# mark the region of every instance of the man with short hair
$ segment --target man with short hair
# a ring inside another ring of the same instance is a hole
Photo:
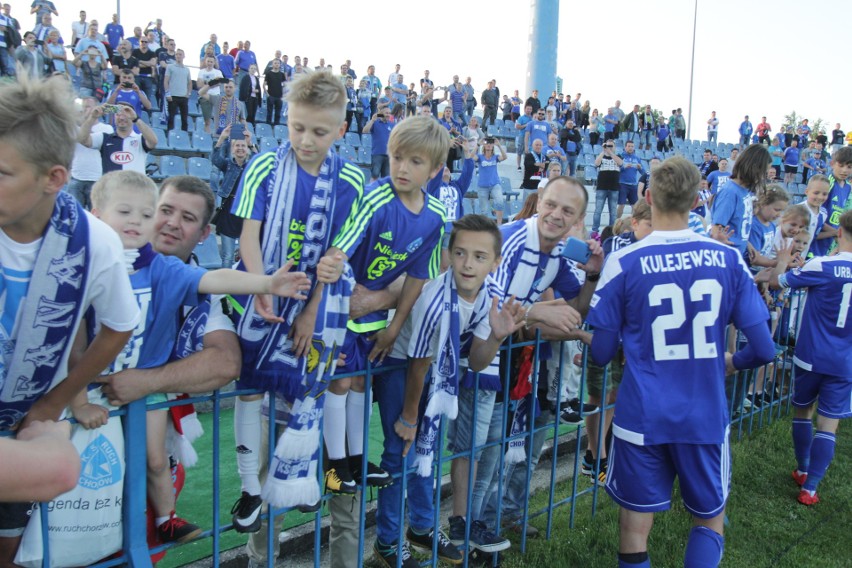
[[[465,82],[462,86],[462,90],[466,96],[465,103],[465,113],[467,117],[472,117],[473,115],[476,104],[474,89],[471,82],[473,80],[468,75]]]
[[[747,147],[751,143],[751,139],[752,133],[754,129],[748,115],[745,115],[743,122],[740,125],[738,131],[740,136],[739,143],[741,147]]]
[[[708,143],[713,143],[717,141],[719,119],[716,116],[716,111],[711,111],[711,117],[707,121],[707,137]]]
[[[79,39],[73,52],[77,55],[85,53],[89,48],[93,47],[97,49],[101,56],[105,64],[109,61],[108,53],[105,46],[101,41],[97,39],[98,33],[98,25],[95,20],[88,25],[85,37]]]
[[[204,61],[207,55],[206,52],[207,47],[213,47],[213,54],[214,58],[221,54],[222,50],[218,44],[218,39],[217,34],[211,33],[209,37],[209,41],[202,45],[200,51],[200,63],[202,68],[205,65]]]
[[[52,17],[50,13],[45,13],[42,17],[40,23],[34,27],[32,31],[35,34],[38,45],[43,45],[47,39],[47,35],[53,30],[57,30],[52,24]],[[60,44],[64,43],[60,33],[60,38],[59,40]]]
[[[70,177],[66,189],[87,210],[91,208],[90,192],[93,186],[103,175],[100,151],[84,146],[77,142],[73,159],[70,170]],[[97,100],[93,97],[82,98],[81,120],[97,106]],[[112,126],[99,121],[92,126],[93,132],[104,133],[108,134],[113,132]]]
[[[490,118],[490,124],[494,124],[497,116],[497,109],[499,105],[499,95],[493,80],[488,82],[487,88],[481,93],[481,103],[483,107],[483,127],[488,127]]]
[[[175,62],[167,66],[164,78],[164,90],[168,104],[168,132],[174,128],[175,113],[180,112],[183,131],[188,132],[188,102],[192,89],[192,81],[189,69],[183,63],[185,55],[183,49],[177,49],[175,55]]]
[[[560,142],[561,146],[565,152],[569,170],[568,175],[573,177],[576,173],[576,165],[579,153],[582,148],[582,135],[575,125],[575,121],[570,118],[566,121],[565,126],[560,132]]]
[[[524,146],[525,151],[530,151],[532,144],[535,140],[541,140],[543,146],[547,145],[548,136],[552,130],[550,125],[545,119],[545,109],[539,108],[532,119],[525,125],[524,142]]]
[[[115,50],[123,39],[125,33],[123,27],[120,23],[118,13],[113,13],[111,22],[105,27],[105,34],[108,42],[112,49]]]
[[[127,40],[130,42],[133,49],[139,49],[140,45],[140,40],[142,37],[142,28],[138,26],[134,26],[133,35]]]
[[[264,90],[267,96],[267,109],[266,122],[274,125],[278,125],[280,121],[283,101],[283,93],[284,83],[286,79],[284,74],[281,70],[281,59],[273,59],[271,62],[271,69],[264,74]]]
[[[769,136],[772,130],[772,129],[765,116],[763,116],[760,122],[757,127],[757,133],[759,142],[762,143],[766,142],[768,143],[771,141]]]
[[[396,83],[400,83],[402,82],[400,78],[400,72],[401,66],[397,62],[394,72],[390,73],[388,79],[388,84],[391,85]]]
[[[211,86],[209,83],[199,90],[199,98],[209,100],[213,110],[212,117],[214,121],[215,135],[220,135],[225,128],[237,122],[246,125],[246,116],[245,105],[234,96],[235,86],[233,79],[228,79],[222,88],[220,93],[211,92]]]
[[[620,132],[627,132],[627,141],[635,141],[639,136],[642,129],[642,118],[640,108],[638,104],[634,105],[633,109],[620,123]]]
[[[221,70],[214,68],[215,58],[207,56],[205,59],[203,68],[199,71],[196,82],[199,91],[212,81],[225,78]],[[200,97],[198,102],[204,122],[204,129],[206,133],[210,133],[210,126],[212,115],[212,104],[209,97]],[[208,94],[213,95],[220,95],[220,90],[219,81],[215,85],[208,87]]]
[[[370,112],[371,116],[375,114],[377,110],[377,102],[380,95],[381,97],[382,87],[381,82],[375,74],[375,65],[368,65],[367,75],[361,79],[366,82],[367,87],[370,91],[371,95],[370,102]]]
[[[121,103],[119,112],[115,113],[115,133],[111,134],[99,133],[92,133],[92,127],[104,114],[104,106],[94,107],[81,126],[77,141],[84,146],[97,149],[101,152],[103,174],[120,170],[131,170],[145,174],[146,159],[147,153],[156,148],[158,141],[157,136],[147,124],[139,119],[134,110],[129,104]],[[134,123],[140,132],[134,132]]]
[[[157,56],[155,52],[149,48],[149,41],[147,37],[138,37],[139,47],[132,52],[132,56],[138,61],[139,71],[137,79],[139,86],[145,93],[149,100],[154,101],[156,82]]]
[[[228,42],[223,42],[222,52],[216,56],[217,63],[218,68],[221,72],[224,78],[229,79],[233,79],[235,66],[234,63],[234,57],[230,55]]]
[[[241,79],[243,75],[248,73],[249,68],[252,64],[257,65],[257,59],[255,54],[251,49],[251,43],[249,40],[245,40],[243,44],[243,49],[237,53],[234,59],[235,61],[235,66],[238,70],[237,79]]]
[[[421,99],[425,101],[429,101],[432,109],[432,113],[435,118],[438,118],[438,107],[439,101],[434,98],[434,92],[435,90],[433,81],[429,78],[430,72],[429,70],[424,70],[424,77],[420,79],[421,93]]]
[[[79,20],[72,23],[71,25],[72,29],[71,42],[72,47],[76,47],[78,42],[83,38],[87,36],[87,32],[89,25],[86,19],[87,15],[85,10],[81,10],[79,13]]]
[[[672,129],[673,129],[677,138],[684,140],[686,135],[686,124],[681,107],[676,110],[676,122],[672,125]]]

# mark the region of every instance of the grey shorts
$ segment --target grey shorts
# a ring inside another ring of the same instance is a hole
[[[479,448],[474,455],[474,461],[478,461],[482,453],[482,447],[486,443],[490,424],[496,400],[496,391],[478,389],[476,401],[476,412],[475,437],[474,436],[473,412],[474,404],[474,389],[460,387],[458,398],[458,413],[456,419],[449,421],[447,432],[447,449],[454,454],[469,451],[472,447]]]

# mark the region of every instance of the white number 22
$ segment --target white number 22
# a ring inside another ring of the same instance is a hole
[[[664,300],[671,301],[672,313],[656,317],[652,323],[652,335],[655,359],[659,361],[688,359],[690,355],[690,347],[688,343],[670,344],[666,342],[666,332],[678,329],[686,322],[686,316],[684,292],[676,283],[654,285],[650,292],[649,299],[651,307],[661,306]],[[689,298],[691,302],[702,302],[706,295],[710,297],[709,309],[695,314],[692,321],[692,342],[693,358],[698,359],[716,358],[718,354],[715,344],[706,342],[706,328],[713,326],[717,321],[721,302],[722,288],[718,281],[713,279],[696,280],[689,289]]]

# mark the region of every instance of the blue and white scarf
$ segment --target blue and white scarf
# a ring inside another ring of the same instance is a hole
[[[502,306],[502,295],[494,280],[488,275],[475,300],[473,311],[464,331],[460,329],[458,297],[452,267],[425,288],[422,294],[432,294],[427,301],[428,306],[420,328],[433,331],[411,335],[416,338],[411,354],[426,353],[436,328],[439,334],[438,350],[430,367],[429,388],[424,415],[421,419],[415,446],[415,466],[419,475],[425,477],[431,474],[435,442],[439,430],[441,414],[446,414],[449,419],[455,419],[458,411],[457,398],[458,394],[462,335],[469,335],[471,342],[473,332],[484,317],[489,317],[492,296],[500,299],[498,306]],[[499,366],[493,363],[479,375],[499,376]],[[474,373],[467,369],[468,379],[472,381]]]
[[[87,283],[87,268],[89,260],[89,226],[84,210],[70,194],[61,191],[57,196],[53,212],[46,229],[19,318],[18,327],[18,342],[11,357],[5,380],[0,387],[0,429],[10,429],[24,417],[36,401],[49,391],[56,379],[63,361],[78,327]]]
[[[300,394],[293,401],[287,426],[278,441],[270,469],[273,475],[268,476],[262,492],[262,497],[276,507],[293,507],[299,505],[313,505],[321,498],[316,474],[321,446],[319,424],[322,418],[325,392],[328,386],[328,379],[334,372],[340,349],[344,341],[349,313],[349,300],[355,281],[351,268],[347,263],[344,273],[336,283],[324,285],[318,312],[318,318],[307,359],[306,374],[302,377]]]
[[[283,507],[314,503],[320,498],[316,475],[307,474],[312,468],[315,474],[320,439],[319,430],[327,378],[333,374],[339,349],[343,342],[349,310],[349,298],[355,282],[348,264],[337,283],[324,286],[309,355],[297,358],[292,351],[293,343],[289,335],[293,323],[307,302],[291,298],[273,298],[273,311],[285,320],[282,324],[269,324],[257,313],[253,296],[248,299],[238,327],[243,353],[243,372],[260,376],[269,389],[293,402],[290,420],[276,447],[276,459],[272,465],[273,476],[268,479],[262,495],[275,506]],[[271,197],[264,226],[262,259],[265,273],[270,275],[287,261],[288,242],[298,170],[295,154],[288,142],[277,149],[276,166],[270,179]],[[330,149],[322,165],[312,194],[298,268],[307,274],[315,289],[317,264],[331,243],[330,229],[337,197],[338,163],[336,156]]]

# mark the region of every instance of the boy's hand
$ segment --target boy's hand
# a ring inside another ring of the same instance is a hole
[[[578,311],[566,303],[559,305],[555,304],[546,306],[540,305],[536,307],[536,320],[546,326],[567,334],[574,332],[579,328],[582,322],[582,317]]]
[[[374,343],[373,347],[368,356],[368,358],[371,362],[382,363],[387,355],[389,354],[397,337],[397,333],[391,332],[389,327],[376,333],[371,339]]]
[[[289,272],[293,266],[293,261],[289,260],[271,276],[271,285],[270,292],[275,295],[282,297],[289,297],[301,300],[307,299],[306,295],[301,292],[310,291],[311,285],[310,280],[304,272]]]
[[[603,249],[600,243],[597,240],[591,239],[586,241],[586,243],[590,249],[591,255],[588,261],[584,264],[578,264],[578,269],[579,268],[587,273],[598,274],[601,272],[604,261]]]
[[[776,259],[778,263],[783,266],[789,266],[794,256],[793,248],[794,244],[791,239],[789,245],[776,248]]]
[[[291,329],[290,334],[293,341],[293,353],[298,357],[307,356],[315,328],[317,315],[317,309],[309,303],[296,318]]]
[[[94,381],[101,384],[101,390],[108,403],[114,406],[121,406],[142,398],[153,392],[146,386],[143,376],[134,376],[138,373],[146,372],[130,368],[114,374],[99,377]]]
[[[403,424],[401,420],[402,416],[394,424],[394,431],[405,443],[402,453],[402,457],[406,457],[409,450],[416,438],[417,430],[416,426],[417,422],[416,419],[413,423],[416,427],[411,428]]]
[[[317,268],[317,277],[318,281],[325,284],[329,284],[337,282],[344,270],[345,258],[341,252],[336,252],[331,255],[327,254],[320,259]]]
[[[34,403],[19,425],[19,429],[23,429],[27,427],[35,421],[58,421],[63,410],[64,406],[57,407],[46,398],[41,398]]]
[[[725,369],[726,376],[730,376],[735,375],[738,371],[733,364],[733,354],[726,352],[725,355],[725,365],[726,371]]]
[[[770,281],[773,272],[773,268],[765,268],[754,275],[754,279],[755,283],[766,283]]]
[[[720,225],[713,225],[710,230],[710,237],[715,240],[723,244],[733,246],[733,244],[730,240],[730,238],[734,233],[734,228],[729,229]]]
[[[522,327],[525,313],[523,306],[519,302],[515,302],[515,297],[511,296],[508,301],[503,303],[502,309],[498,309],[498,298],[493,297],[489,317],[492,334],[497,341],[501,342],[512,333]]]
[[[255,295],[255,310],[263,319],[270,323],[283,323],[284,319],[274,314],[272,310],[272,299],[271,295],[265,294]]]
[[[99,405],[93,404],[87,402],[77,407],[72,407],[71,411],[74,417],[80,425],[87,429],[94,429],[106,425],[109,418],[109,413],[107,409]]]

